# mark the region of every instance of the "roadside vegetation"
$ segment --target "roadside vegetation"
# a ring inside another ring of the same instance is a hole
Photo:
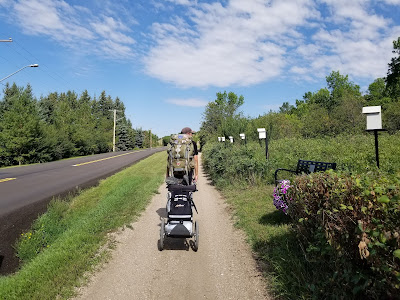
[[[217,93],[216,100],[206,106],[203,123],[199,134],[203,152],[203,161],[206,171],[234,209],[236,224],[245,231],[275,295],[283,299],[397,299],[400,294],[400,92],[400,38],[393,42],[395,56],[389,64],[387,77],[376,79],[369,87],[367,93],[362,94],[358,85],[350,81],[347,75],[334,71],[326,77],[327,86],[315,92],[308,92],[293,105],[285,101],[278,112],[270,112],[255,118],[245,117],[238,109],[244,102],[244,97],[232,93]],[[278,168],[296,169],[298,159],[337,163],[337,170],[300,176],[293,176],[284,172],[279,179],[289,179],[290,183],[283,188],[274,191],[274,171]],[[376,167],[374,137],[365,131],[366,123],[361,107],[381,105],[383,126],[388,131],[379,133],[380,169]],[[266,159],[264,140],[259,144],[257,128],[265,128],[268,135],[270,156]],[[239,133],[246,133],[246,142],[240,139]],[[227,143],[218,142],[218,137],[226,137]],[[229,143],[228,135],[234,137],[234,144]],[[274,204],[274,194],[280,198]]]
[[[0,277],[0,299],[47,299],[68,298],[74,295],[74,287],[84,283],[84,275],[106,260],[113,245],[108,235],[122,227],[129,231],[129,224],[144,210],[151,198],[157,191],[165,176],[165,153],[156,153],[150,157],[100,182],[98,186],[83,191],[75,198],[64,200],[56,199],[51,202],[47,212],[35,221],[30,231],[23,234],[16,245],[16,249],[21,262],[21,269],[12,275]]]
[[[234,145],[218,143],[208,143],[203,148],[203,163],[214,182],[234,209],[236,224],[248,234],[249,242],[256,253],[275,294],[287,299],[326,299],[328,294],[334,299],[339,298],[350,299],[364,296],[371,299],[382,299],[388,296],[386,292],[390,291],[391,295],[398,293],[398,280],[396,276],[400,270],[400,260],[393,255],[399,246],[400,212],[399,206],[400,194],[400,140],[398,135],[387,135],[382,138],[382,150],[387,146],[393,151],[387,153],[379,171],[374,160],[374,152],[370,153],[368,145],[372,142],[370,136],[362,135],[354,139],[341,137],[342,145],[337,140],[303,139],[278,140],[270,142],[270,159],[265,159],[265,149],[255,142],[245,145]],[[295,169],[298,158],[337,161],[338,165],[337,175],[321,177],[317,174],[301,177],[283,177],[292,180],[293,197],[297,200],[290,203],[288,216],[273,205],[273,173],[279,167]],[[368,260],[360,256],[358,247],[365,231],[370,239]],[[361,157],[350,165],[344,163],[351,160],[352,155]],[[346,150],[335,152],[333,145]],[[285,145],[285,155],[278,155]],[[342,185],[336,183],[340,177]],[[343,236],[342,240],[332,239]],[[372,273],[371,268],[378,270]],[[360,270],[357,266],[364,266]],[[324,190],[320,191],[322,185]]]
[[[148,148],[151,140],[152,146],[158,146],[158,137],[150,132],[139,128],[134,129],[130,120],[126,118],[124,103],[117,97],[113,99],[103,91],[98,98],[92,98],[85,90],[80,96],[71,91],[64,93],[51,93],[47,96],[41,96],[38,101],[33,95],[31,86],[18,87],[15,83],[11,85],[7,83],[3,90],[3,97],[0,101],[0,167],[52,161],[75,156],[79,156],[110,152],[113,147],[113,125],[114,119],[113,110],[117,110],[116,145],[117,152],[139,148]]]

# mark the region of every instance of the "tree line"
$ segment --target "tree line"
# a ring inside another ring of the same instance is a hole
[[[72,91],[60,93],[54,92],[37,100],[33,95],[31,86],[18,87],[15,83],[11,85],[7,83],[3,91],[3,97],[0,103],[0,166],[9,166],[19,164],[46,162],[76,156],[95,154],[113,151],[114,116],[112,111],[117,109],[116,144],[116,151],[129,150],[136,148],[146,148],[150,146],[150,139],[153,147],[157,145],[158,137],[147,130],[140,128],[133,128],[131,121],[125,117],[125,107],[122,101],[117,97],[113,99],[103,91],[98,98],[91,97],[86,90],[79,95]]]
[[[244,97],[234,93],[218,92],[216,100],[207,104],[203,117],[200,133],[201,145],[208,141],[216,141],[218,136],[232,136],[239,140],[239,133],[245,133],[247,139],[254,140],[258,139],[257,127],[266,128],[269,139],[278,139],[288,137],[300,137],[307,138],[327,136],[333,136],[344,133],[351,134],[364,133],[366,126],[366,117],[361,113],[364,106],[382,106],[382,116],[383,126],[390,134],[400,130],[400,37],[393,42],[393,53],[396,54],[388,65],[387,77],[375,79],[369,86],[365,94],[360,91],[360,86],[349,80],[348,75],[344,75],[337,71],[332,71],[326,78],[326,86],[315,92],[306,92],[301,100],[296,100],[294,106],[288,102],[284,102],[277,112],[270,112],[255,118],[245,117],[238,109],[244,102]]]

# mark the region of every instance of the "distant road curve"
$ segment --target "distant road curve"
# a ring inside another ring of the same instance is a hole
[[[164,151],[165,147],[141,150],[105,153],[96,155],[40,164],[0,169],[0,274],[5,274],[17,266],[12,253],[11,245],[15,243],[15,240],[22,231],[28,229],[35,218],[46,210],[48,202],[55,196],[64,195],[79,188],[84,188],[95,184],[101,179],[105,178],[138,161],[160,151]]]

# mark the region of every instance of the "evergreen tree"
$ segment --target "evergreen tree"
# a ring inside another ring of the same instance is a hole
[[[25,88],[19,88],[14,84],[10,89],[7,85],[4,95],[0,125],[0,151],[1,163],[6,165],[18,163],[19,164],[37,162],[41,160],[41,153],[43,153],[42,139],[43,137],[40,125],[40,119],[36,103],[36,99],[33,98],[32,91],[30,85]]]
[[[142,129],[143,128],[136,128],[135,133],[135,138],[134,143],[135,147],[139,148],[143,148],[144,146],[145,139],[145,135]]]
[[[387,92],[388,94],[393,100],[398,101],[400,100],[400,37],[398,37],[398,39],[394,41],[393,42],[393,49],[395,50],[391,51],[398,56],[392,58],[390,63],[389,64],[389,69],[387,74],[386,81]]]
[[[133,144],[128,131],[128,127],[126,124],[122,124],[117,128],[119,128],[117,131],[117,139],[116,148],[120,151],[124,151],[129,150],[133,148]]]

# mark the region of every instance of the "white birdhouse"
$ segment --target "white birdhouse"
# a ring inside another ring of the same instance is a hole
[[[257,130],[259,134],[259,139],[266,139],[266,129],[264,128],[257,128]]]
[[[367,115],[367,130],[378,130],[382,129],[381,107],[382,106],[369,106],[367,107],[363,107],[362,113]]]

